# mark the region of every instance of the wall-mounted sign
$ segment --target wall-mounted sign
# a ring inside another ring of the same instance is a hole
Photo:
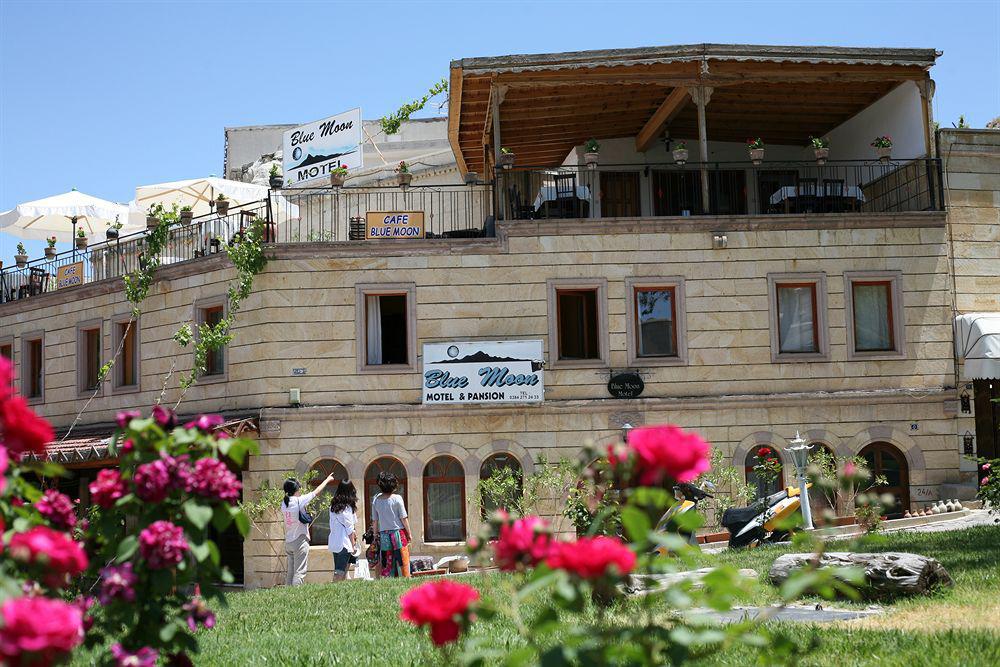
[[[637,373],[627,372],[613,374],[608,383],[608,391],[613,397],[625,399],[636,398],[641,395],[644,389],[644,383],[641,377]]]
[[[365,239],[392,239],[415,238],[421,239],[425,237],[424,222],[424,213],[420,211],[368,211],[366,217]]]
[[[293,368],[292,371],[292,375],[295,376],[302,376],[307,374],[307,369],[305,368],[300,367],[298,368]]]
[[[471,403],[476,404],[542,402],[544,393],[543,348],[541,340],[491,342],[479,341],[436,343],[425,343],[423,347],[423,404],[448,404]]]
[[[354,170],[363,166],[361,109],[357,108],[286,131],[283,135],[283,172],[287,186],[295,187],[319,179],[328,178],[331,170],[341,166]]]
[[[82,285],[84,281],[84,263],[82,261],[57,267],[56,284],[57,289]]]

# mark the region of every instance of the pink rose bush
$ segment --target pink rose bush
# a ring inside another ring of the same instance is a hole
[[[419,627],[429,626],[431,642],[436,646],[441,646],[458,640],[462,627],[467,627],[471,617],[471,605],[480,598],[478,591],[470,586],[444,579],[427,583],[412,589],[400,598],[401,609],[400,618]]]
[[[608,460],[611,468],[619,479],[623,480],[623,486],[658,486],[680,482],[690,482],[709,469],[709,445],[697,434],[686,432],[675,426],[669,425],[634,428],[628,435],[628,442],[622,446],[610,446],[608,452]]]
[[[627,545],[617,538],[602,536],[582,538],[574,542],[558,542],[554,544],[545,562],[551,568],[565,571],[585,580],[594,580],[610,576],[618,577],[631,573],[636,563],[636,555]]]
[[[89,490],[93,503],[104,509],[110,509],[126,492],[126,486],[118,470],[112,469],[104,469],[99,471],[96,480],[89,485]]]
[[[181,562],[189,548],[182,529],[170,522],[161,520],[155,522],[143,530],[139,536],[139,550],[140,554],[150,568],[155,570],[172,568]]]
[[[0,636],[0,663],[14,666],[25,665],[51,665],[63,659],[83,642],[82,613],[78,607],[60,600],[43,597],[7,598],[0,609],[1,624]]]
[[[55,489],[47,489],[43,494],[42,498],[35,503],[36,510],[54,526],[60,529],[67,530],[72,529],[77,523],[76,511],[73,502],[69,497]]]
[[[498,538],[494,544],[494,562],[502,571],[511,571],[533,567],[544,560],[549,552],[551,537],[547,522],[535,516],[523,517],[512,522],[508,521],[505,513],[501,516],[504,521],[500,526]]]
[[[66,533],[43,526],[35,526],[27,531],[14,534],[8,545],[8,553],[14,560],[22,562],[40,573],[47,584],[55,588],[63,586],[67,579],[80,575],[88,567],[88,559],[81,546]]]

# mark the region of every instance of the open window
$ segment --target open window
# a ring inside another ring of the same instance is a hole
[[[34,332],[23,336],[22,359],[22,381],[21,394],[30,402],[44,402],[44,332]]]
[[[415,292],[414,284],[359,286],[357,290],[358,369],[363,372],[381,372],[416,369]]]
[[[218,380],[225,379],[227,367],[227,349],[225,345],[206,350],[204,362],[204,370],[200,373],[200,378],[206,380]],[[226,302],[224,297],[218,297],[208,300],[199,302],[196,306],[196,320],[199,326],[217,326],[226,316]]]
[[[139,319],[133,320],[128,316],[114,320],[113,325],[113,350],[121,350],[115,363],[114,378],[114,389],[122,391],[135,391],[139,389],[140,382],[139,375]]]
[[[100,373],[102,362],[102,329],[100,320],[88,321],[77,326],[77,370],[78,390],[81,394],[93,392],[100,386]]]

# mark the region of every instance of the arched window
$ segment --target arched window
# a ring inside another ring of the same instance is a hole
[[[406,470],[401,462],[394,458],[388,457],[381,457],[372,462],[366,470],[364,483],[365,489],[365,506],[366,526],[370,528],[372,521],[372,502],[374,498],[380,491],[377,481],[380,473],[385,472],[391,473],[396,477],[398,484],[395,493],[402,497],[404,504],[408,511]]]
[[[865,459],[867,465],[873,477],[884,476],[887,482],[884,486],[876,486],[872,491],[882,494],[891,494],[895,500],[894,505],[884,508],[884,514],[891,519],[902,515],[905,510],[909,509],[909,488],[908,469],[905,457],[899,449],[887,442],[876,442],[868,445],[860,452],[860,456]]]
[[[310,507],[314,514],[315,520],[310,529],[311,538],[310,544],[314,546],[323,546],[327,545],[329,534],[329,514],[330,502],[339,482],[348,479],[348,474],[345,467],[335,459],[320,459],[309,469],[316,472],[308,484],[310,490],[318,486],[328,475],[333,474],[336,480],[326,487],[322,495],[313,502]]]
[[[424,502],[425,542],[460,541],[464,540],[466,535],[465,489],[465,478],[464,471],[458,460],[450,456],[440,456],[433,459],[426,465],[423,475],[423,498]]]
[[[523,509],[521,502],[523,498],[523,471],[519,461],[511,454],[500,453],[489,456],[480,468],[480,485],[479,489],[481,513],[484,519],[492,512],[498,509],[515,510],[519,513]],[[483,484],[489,479],[496,473],[501,473],[492,484]]]
[[[761,445],[749,450],[744,463],[747,482],[756,489],[756,497],[760,498],[777,492],[784,487],[784,473],[779,454],[773,447],[766,445]]]

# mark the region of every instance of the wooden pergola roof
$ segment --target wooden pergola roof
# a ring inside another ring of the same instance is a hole
[[[461,170],[487,173],[492,165],[494,151],[494,114],[499,116],[500,143],[517,153],[518,165],[553,166],[561,163],[572,148],[591,138],[637,137],[637,144],[646,147],[667,128],[674,138],[694,139],[698,136],[696,110],[687,90],[710,86],[714,91],[705,110],[709,139],[739,142],[750,136],[761,136],[769,143],[806,145],[809,136],[823,135],[864,109],[905,80],[925,82],[939,52],[926,49],[886,49],[703,44],[699,45],[463,59],[451,63],[449,110],[449,138]]]

